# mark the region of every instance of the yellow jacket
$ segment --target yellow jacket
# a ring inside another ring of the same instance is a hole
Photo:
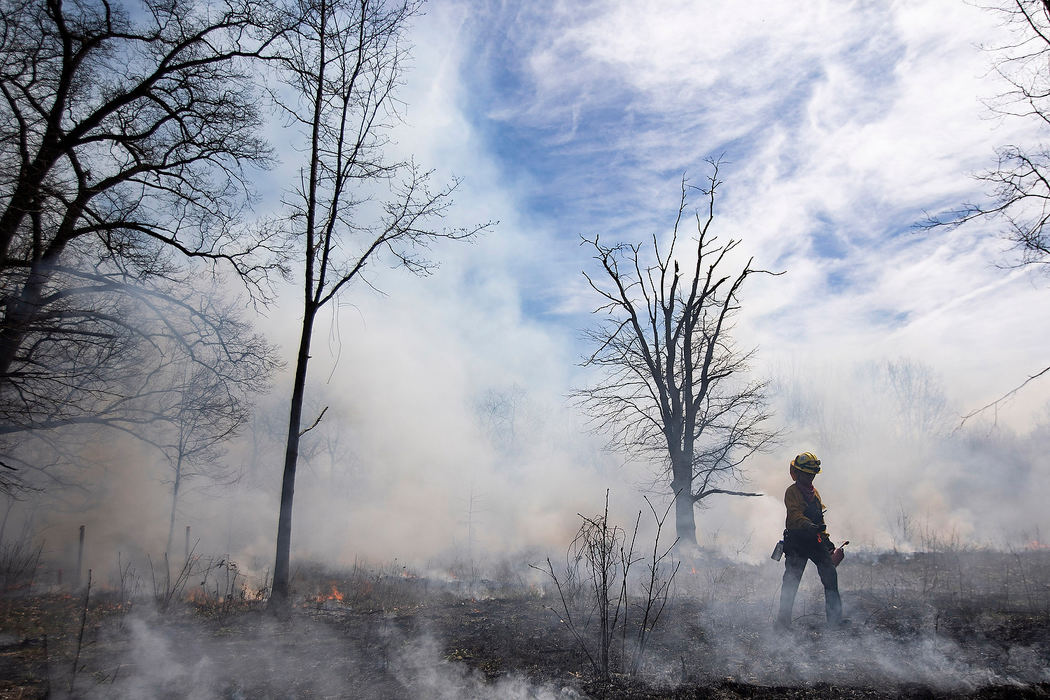
[[[812,516],[814,504],[807,504],[800,490],[793,484],[787,488],[784,499],[787,512],[786,523],[786,530],[803,530],[818,533],[827,536],[826,527],[824,526],[822,514],[825,509],[818,491],[814,488],[815,505],[821,515],[818,521],[806,516],[807,505],[810,506]]]

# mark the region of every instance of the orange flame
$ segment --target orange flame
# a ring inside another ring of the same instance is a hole
[[[335,600],[341,602],[344,598],[344,596],[333,583],[331,587],[331,593],[325,598],[328,600]]]
[[[208,597],[207,593],[199,589],[193,588],[188,591],[186,595],[186,600],[191,603],[198,604],[206,604],[208,601]]]

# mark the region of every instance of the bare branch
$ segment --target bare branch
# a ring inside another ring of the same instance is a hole
[[[697,493],[692,496],[694,502],[698,502],[712,495],[719,494],[748,497],[757,497],[765,495],[761,493],[751,492],[736,491],[724,489],[708,489],[708,490]]]
[[[397,90],[401,87],[408,21],[422,8],[420,0],[295,0],[286,4],[276,21],[280,37],[264,55],[274,67],[288,97],[278,96],[275,104],[286,113],[304,162],[285,196],[284,231],[303,261],[303,320],[290,402],[271,606],[283,614],[288,610],[292,502],[301,437],[313,427],[302,430],[302,416],[313,331],[318,312],[357,282],[373,287],[366,271],[380,259],[419,275],[428,275],[437,265],[427,254],[439,241],[469,241],[492,226],[491,222],[472,227],[448,229],[441,226],[459,182],[455,177],[445,186],[431,188],[432,173],[408,161],[389,160],[390,131],[397,118]]]
[[[325,406],[312,424],[308,427],[300,431],[299,436],[301,437],[318,426],[324,415],[329,407]]]
[[[952,432],[954,432],[963,427],[968,420],[990,409],[996,409],[1002,404],[1012,397],[1031,382],[1049,373],[1050,373],[1050,367],[1047,367],[1028,377],[1021,383],[995,400],[981,407],[970,412],[963,416],[958,425]]]
[[[997,149],[997,161],[994,167],[973,176],[986,187],[985,198],[937,214],[928,214],[916,227],[923,230],[942,228],[950,229],[978,220],[988,220],[1000,226],[1000,235],[1011,244],[1016,255],[1005,267],[1031,267],[1050,273],[1050,151],[1045,143],[1006,144]],[[1043,129],[1050,124],[1050,6],[1043,0],[1004,0],[985,8],[999,16],[1014,39],[1000,45],[982,47],[992,55],[994,70],[1005,83],[1005,91],[985,102],[997,114],[1036,120]],[[958,428],[978,414],[994,409],[1048,370],[1044,370],[1025,380],[1002,396],[963,416]]]

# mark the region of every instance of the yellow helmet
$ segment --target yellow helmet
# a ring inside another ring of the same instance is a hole
[[[803,452],[795,457],[791,463],[792,467],[802,472],[815,475],[820,472],[820,466],[821,462],[813,452]]]

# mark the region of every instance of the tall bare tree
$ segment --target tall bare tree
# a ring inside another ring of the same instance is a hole
[[[697,545],[694,506],[716,494],[748,496],[760,495],[729,487],[743,480],[742,465],[749,456],[769,445],[777,434],[764,426],[769,414],[765,397],[766,383],[747,379],[748,363],[753,353],[738,350],[730,339],[732,317],[739,307],[739,293],[749,275],[769,272],[752,268],[750,259],[743,267],[727,273],[730,257],[741,242],[731,239],[721,244],[711,233],[718,186],[718,164],[714,162],[706,188],[691,187],[683,180],[681,199],[669,241],[664,246],[654,234],[652,254],[644,253],[642,244],[603,244],[597,236],[587,240],[604,274],[598,280],[584,273],[591,287],[603,298],[597,312],[607,317],[587,334],[596,348],[584,363],[602,371],[598,383],[577,393],[579,401],[600,427],[611,432],[613,445],[659,461],[675,496],[676,529],[680,544]],[[695,218],[696,238],[691,244],[682,244],[683,223]],[[704,208],[691,215],[689,196],[696,192],[706,198]]]
[[[186,259],[227,263],[255,291],[276,264],[266,229],[259,227],[253,233],[239,223],[248,197],[249,169],[269,163],[269,150],[257,134],[261,122],[250,60],[266,47],[267,39],[256,31],[251,0],[141,0],[122,7],[105,0],[0,0],[0,404],[24,408],[23,412],[5,411],[3,433],[10,434],[71,420],[98,421],[111,408],[122,409],[125,389],[117,381],[136,356],[128,349],[151,335],[130,323],[134,307],[153,304],[193,307],[177,290],[187,275]],[[164,302],[159,300],[172,286],[177,293]]]
[[[304,427],[303,408],[312,335],[318,312],[362,276],[368,264],[383,255],[416,274],[427,274],[435,264],[424,255],[430,244],[438,239],[461,240],[474,236],[481,229],[440,229],[434,227],[449,205],[456,182],[435,191],[428,186],[430,173],[420,171],[414,163],[388,159],[389,130],[396,118],[396,91],[400,83],[406,51],[404,36],[409,19],[421,8],[417,0],[291,0],[280,23],[288,29],[271,56],[283,85],[274,89],[274,98],[298,137],[296,144],[305,156],[295,188],[285,199],[288,229],[303,263],[303,316],[290,404],[271,604],[273,610],[285,611],[289,602],[289,569],[293,500],[300,439],[317,421]]]

